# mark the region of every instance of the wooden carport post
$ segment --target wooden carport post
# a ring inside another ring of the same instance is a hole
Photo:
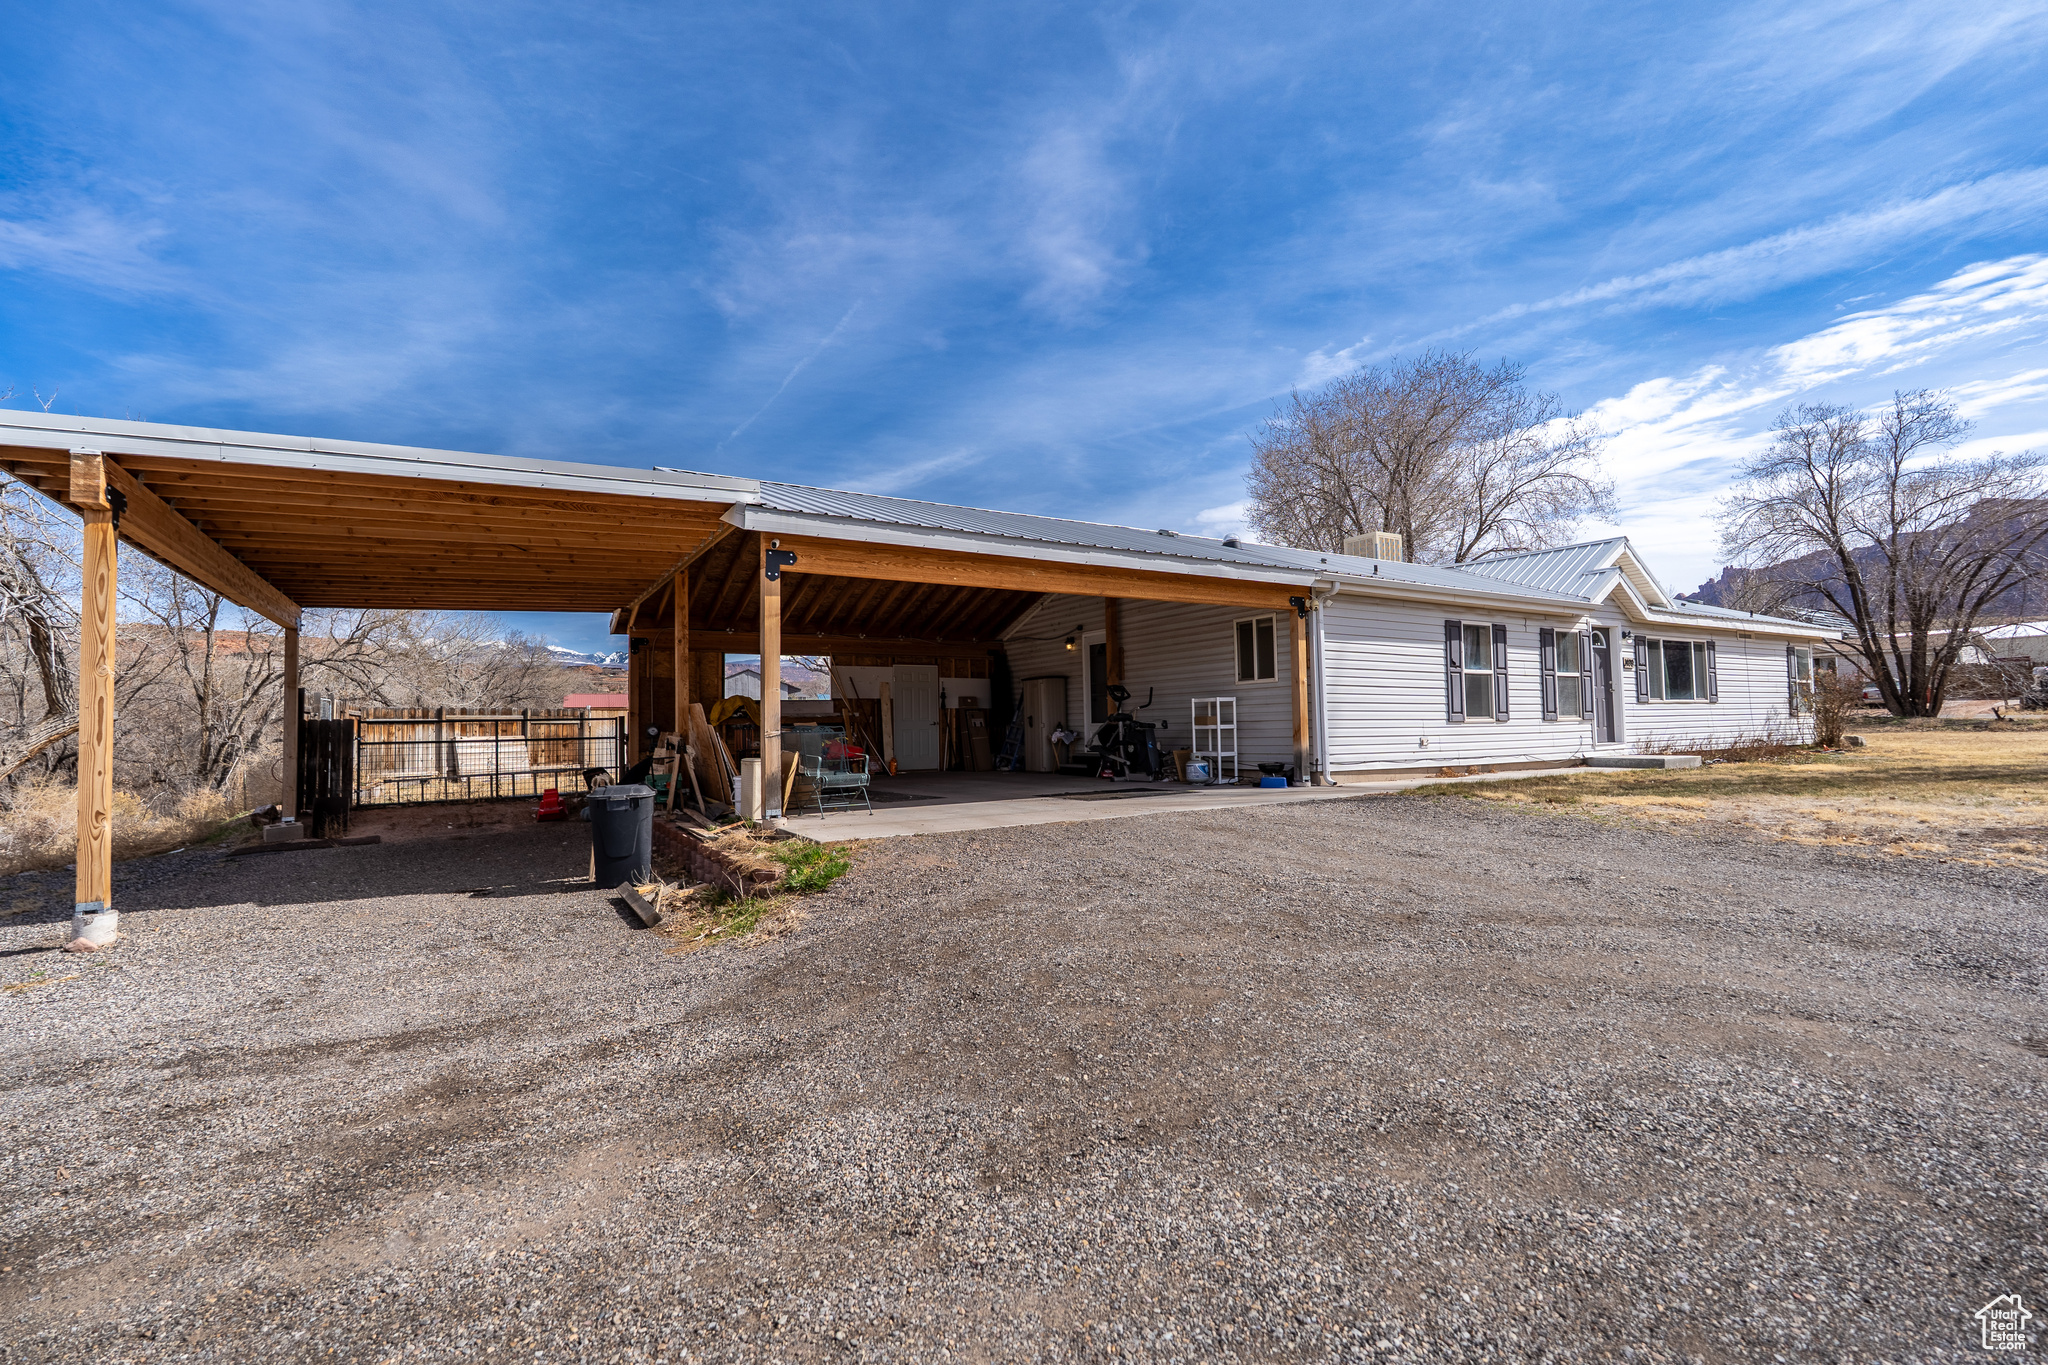
[[[118,935],[118,914],[111,903],[112,832],[111,827],[117,568],[117,531],[115,506],[108,494],[103,458],[96,450],[71,451],[70,501],[80,509],[83,525],[83,545],[78,687],[79,706],[76,870],[73,941],[95,947],[112,942]]]
[[[281,707],[283,785],[278,804],[284,820],[297,821],[299,733],[302,710],[300,695],[299,650],[299,630],[294,627],[285,627],[283,644],[283,695]],[[438,743],[435,752],[436,763],[441,758]]]
[[[675,678],[672,728],[677,737],[678,752],[690,742],[691,730],[689,709],[691,700],[688,576],[687,569],[678,569],[674,577],[673,594],[674,599],[672,655]],[[671,780],[671,787],[681,776],[681,765]]]
[[[1292,649],[1292,742],[1296,780],[1302,786],[1310,785],[1311,742],[1310,735],[1309,643],[1306,598],[1292,597],[1291,601],[1295,610],[1291,625]]]
[[[795,554],[779,551],[779,542],[759,537],[759,617],[761,752],[762,803],[765,819],[772,821],[782,818],[781,708],[780,701],[781,597],[780,576],[784,563],[795,561]]]

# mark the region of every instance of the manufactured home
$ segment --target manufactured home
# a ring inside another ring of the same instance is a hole
[[[888,686],[898,766],[911,771],[945,766],[943,713],[970,698],[992,714],[998,744],[1011,711],[1029,726],[1021,771],[1071,760],[1122,695],[1167,748],[1215,755],[1225,775],[1274,764],[1302,784],[1338,785],[1452,767],[1523,768],[1806,727],[1801,705],[1821,627],[1680,602],[1623,537],[1452,567],[1408,563],[1384,535],[1348,555],[823,489],[751,478],[12,412],[0,414],[0,466],[82,516],[85,554],[80,667],[80,904],[105,903],[109,887],[113,634],[120,543],[134,547],[275,623],[283,632],[289,697],[303,610],[317,607],[606,612],[629,645],[630,758],[725,693],[728,655],[760,659],[763,762],[780,772],[783,656],[829,659],[833,687],[874,699]]]

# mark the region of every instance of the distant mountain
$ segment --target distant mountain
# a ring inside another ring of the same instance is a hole
[[[547,649],[556,662],[567,667],[624,668],[627,663],[627,654],[623,651],[604,653],[588,653],[550,644]]]

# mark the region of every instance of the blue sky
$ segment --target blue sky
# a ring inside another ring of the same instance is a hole
[[[1202,7],[343,4],[190,5],[53,3],[16,16],[0,58],[0,388],[71,411],[636,465],[671,465],[1214,533],[1236,528],[1249,431],[1291,387],[1430,344],[1513,358],[1607,428],[1628,530],[1675,588],[1713,572],[1711,512],[1730,466],[1789,401],[1875,402],[1895,387],[1952,387],[1976,419],[1984,448],[2048,446],[2048,11],[2037,3]],[[588,620],[520,619],[572,645],[606,643]]]

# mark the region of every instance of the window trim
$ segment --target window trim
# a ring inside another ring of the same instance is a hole
[[[1233,619],[1231,645],[1235,684],[1239,686],[1276,685],[1282,681],[1280,665],[1281,653],[1280,645],[1281,633],[1278,628],[1278,614],[1274,613]],[[1252,626],[1252,661],[1254,675],[1258,665],[1258,626],[1259,622],[1265,622],[1272,636],[1272,675],[1267,677],[1244,677],[1239,675],[1240,664],[1238,631],[1241,626]]]
[[[1592,681],[1592,635],[1590,629],[1575,625],[1570,627],[1543,627],[1539,629],[1539,664],[1541,671],[1542,719],[1547,722],[1586,725],[1594,720],[1591,697]],[[1564,638],[1572,638],[1578,655],[1578,668],[1568,670],[1562,666],[1559,644]],[[1576,708],[1567,713],[1562,706],[1563,692],[1562,683],[1568,677],[1578,685],[1579,702]]]
[[[1511,722],[1511,674],[1508,645],[1508,628],[1505,623],[1445,618],[1446,722],[1459,725],[1473,719],[1503,723]],[[1487,691],[1490,714],[1476,717],[1469,716],[1467,701],[1468,674],[1480,673],[1489,679]],[[1467,630],[1481,631],[1488,644],[1489,664],[1485,670],[1468,669],[1465,653],[1465,634]]]
[[[1638,704],[1666,705],[1718,704],[1719,700],[1717,644],[1712,637],[1638,635],[1635,640]],[[1693,674],[1692,697],[1672,698],[1665,695],[1668,676],[1664,659],[1665,646],[1675,644],[1687,645]]]

